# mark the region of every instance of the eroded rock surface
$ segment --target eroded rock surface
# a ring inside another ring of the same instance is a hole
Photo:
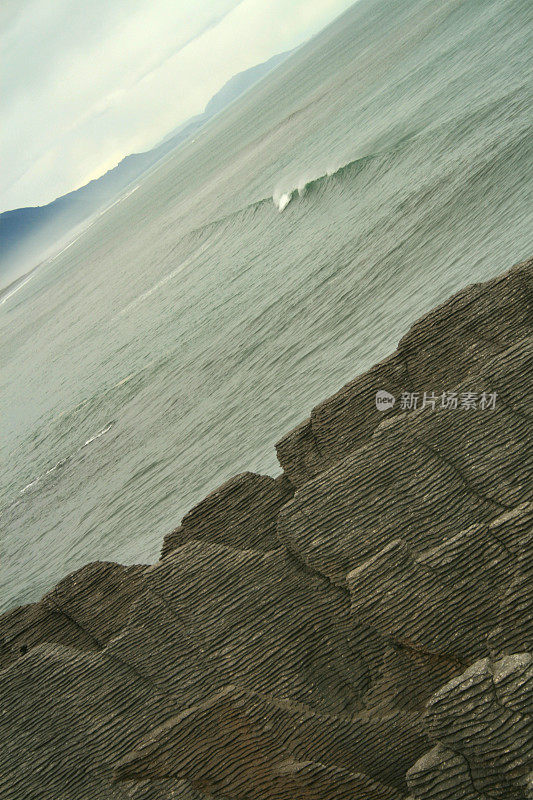
[[[476,375],[453,387],[459,396],[467,392],[483,392],[490,381],[491,391],[506,398],[493,410],[428,407],[386,418],[365,444],[304,485],[284,507],[278,518],[278,536],[286,546],[301,557],[307,564],[340,585],[345,584],[346,574],[399,535],[418,552],[437,545],[475,522],[486,522],[532,498],[531,419],[520,408],[533,369],[530,340],[526,339],[493,359]]]
[[[486,640],[493,627],[509,585],[521,571],[516,552],[509,548],[510,542],[526,536],[530,549],[533,544],[533,504],[525,503],[514,515],[515,528],[508,531],[507,544],[493,532],[502,530],[499,518],[487,524],[475,525],[417,556],[404,540],[399,539],[390,543],[376,555],[348,574],[347,580],[352,598],[352,612],[356,619],[420,653],[442,654],[460,664],[486,652]],[[413,603],[418,613],[413,616]],[[521,647],[528,647],[524,639]]]
[[[185,515],[180,526],[165,537],[162,552],[162,557],[191,539],[197,539],[216,544],[223,544],[244,549],[256,549],[266,551],[278,546],[276,535],[276,519],[281,506],[293,495],[292,485],[287,481],[276,480],[270,477],[247,472],[234,477],[213,492]]]
[[[487,361],[512,346],[520,339],[531,334],[532,292],[531,261],[526,261],[504,274],[486,283],[469,286],[419,320],[401,340],[394,354],[344,386],[340,391],[314,408],[309,419],[278,442],[276,446],[280,463],[295,486],[299,487],[363,444],[382,421],[383,414],[375,409],[374,398],[377,390],[386,390],[397,397],[401,391],[418,392],[419,394],[450,390]],[[397,405],[385,414],[393,416],[399,413]]]
[[[439,743],[410,769],[407,776],[410,789],[417,800],[447,800],[496,798],[503,800],[524,800],[528,796],[528,777],[533,761],[533,658],[531,654],[519,653],[493,661],[487,658],[477,662],[437,692],[428,702],[425,720],[430,739]]]
[[[161,560],[151,567],[93,563],[67,577],[38,603],[12,610],[0,618],[0,796],[9,800],[209,800],[352,800],[356,797],[399,800],[409,792],[415,800],[478,800],[526,798],[530,741],[532,512],[531,449],[531,304],[532,260],[487,283],[469,287],[417,322],[401,341],[396,352],[314,409],[309,418],[280,441],[277,450],[284,472],[278,479],[242,472],[202,500],[165,539]],[[495,408],[442,408],[439,401],[414,410],[377,411],[373,398],[379,388],[400,397],[400,392],[496,393]]]
[[[142,587],[144,566],[125,567],[111,562],[93,562],[69,575],[59,583],[37,603],[13,609],[0,617],[0,669],[26,653],[30,648],[44,642],[61,644],[84,650],[99,650],[122,628],[128,617],[130,607]]]
[[[364,651],[365,636],[372,642],[371,635],[354,629],[350,619],[349,599],[344,593],[331,590],[323,578],[312,576],[303,579],[300,571],[281,548],[265,553],[191,541],[145,572],[147,591],[134,605],[127,628],[109,644],[107,650],[184,702],[195,702],[207,693],[234,681],[245,687],[310,704],[316,708],[338,713],[350,713],[360,707],[370,678]]]
[[[404,715],[373,719],[367,714],[350,718],[320,715],[305,707],[228,686],[205,702],[190,708],[152,732],[115,769],[116,778],[121,779],[148,775],[154,778],[181,777],[217,796],[224,792],[235,798],[261,797],[278,799],[304,796],[351,797],[360,792],[364,797],[395,800],[401,796],[393,786],[403,783],[403,772],[412,750],[423,746],[424,739],[417,721]],[[379,771],[375,759],[376,752],[381,752],[382,777],[391,785],[385,785],[373,775]],[[309,780],[311,775],[316,775],[317,784]],[[328,788],[326,795],[318,794]]]

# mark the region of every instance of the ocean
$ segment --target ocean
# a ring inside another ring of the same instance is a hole
[[[311,407],[393,350],[412,322],[463,285],[491,277],[532,254],[530,41],[533,7],[528,0],[362,0],[176,150],[98,218],[68,247],[39,268],[0,304],[2,426],[0,610],[36,600],[69,572],[94,559],[144,564],[157,560],[163,536],[178,524],[186,511],[229,477],[247,470],[278,475],[274,443],[310,413]]]

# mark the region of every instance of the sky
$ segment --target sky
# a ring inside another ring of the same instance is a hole
[[[210,99],[232,75],[304,42],[353,4],[353,0],[90,0],[3,0],[0,12],[0,31],[2,43],[2,125],[0,131],[0,211],[24,206],[45,204],[103,174],[129,153],[147,150],[183,121],[202,110]]]

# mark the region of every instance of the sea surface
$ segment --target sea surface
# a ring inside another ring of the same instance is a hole
[[[526,0],[359,0],[350,10],[172,154],[54,258],[44,263],[0,303],[2,425],[0,610],[37,599],[67,573],[93,559],[146,564],[157,559],[162,540],[191,506],[232,475],[247,470],[278,475],[274,444],[326,396],[393,350],[413,320],[466,284],[487,279],[532,254],[530,43],[533,5]]]

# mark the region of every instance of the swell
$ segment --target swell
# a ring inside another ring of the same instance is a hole
[[[232,225],[235,220],[247,215],[253,215],[262,209],[274,206],[278,211],[282,212],[297,199],[320,196],[326,189],[342,186],[360,178],[369,167],[385,162],[392,165],[396,159],[405,157],[405,150],[412,147],[421,148],[444,136],[444,144],[449,145],[448,138],[452,137],[454,142],[469,135],[479,129],[505,119],[513,121],[524,111],[524,90],[520,87],[495,98],[473,109],[470,114],[461,114],[434,124],[421,130],[411,132],[397,138],[393,144],[331,167],[302,173],[299,177],[285,182],[281,179],[271,195],[255,201],[190,232],[197,235],[222,225]]]
[[[435,154],[451,148],[458,152],[460,143],[465,143],[466,152],[479,147],[475,141],[480,129],[487,134],[485,160],[489,168],[496,161],[502,161],[520,145],[524,134],[522,122],[524,105],[523,92],[521,88],[494,98],[471,111],[437,123],[420,131],[405,134],[388,147],[355,158],[330,169],[317,170],[314,176],[310,171],[295,180],[279,181],[272,195],[256,200],[223,216],[183,233],[169,254],[185,249],[186,254],[175,267],[128,304],[119,315],[129,312],[170,281],[196,266],[198,257],[218,244],[227,236],[231,237],[237,229],[257,229],[258,236],[264,235],[265,230],[278,224],[278,215],[289,213],[291,224],[295,222],[295,212],[300,218],[313,211],[320,210],[320,203],[325,210],[335,198],[355,192],[361,193],[399,163],[418,164],[426,159],[435,160]],[[494,141],[493,133],[495,125],[500,132]],[[405,176],[399,175],[399,186]],[[475,160],[474,150],[470,156]]]
[[[388,154],[386,152],[367,155],[348,162],[332,171],[327,171],[313,178],[302,178],[293,187],[281,192],[275,191],[272,198],[275,205],[281,213],[294,199],[319,195],[330,186],[347,182],[359,176],[361,172],[374,161]]]

